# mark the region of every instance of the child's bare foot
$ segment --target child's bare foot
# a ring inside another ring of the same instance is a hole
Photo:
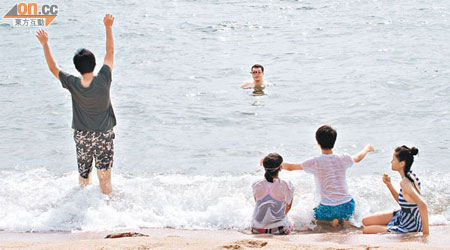
[[[352,226],[349,221],[350,220],[343,220],[341,223],[344,228],[350,228]]]
[[[338,219],[334,219],[331,221],[331,225],[333,228],[337,228],[339,225],[339,220]]]

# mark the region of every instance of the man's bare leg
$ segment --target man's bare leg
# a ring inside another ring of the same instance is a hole
[[[79,183],[81,187],[84,187],[91,184],[91,173],[93,172],[89,173],[88,178],[84,178],[80,176],[79,177]]]
[[[97,174],[99,181],[100,187],[102,191],[102,193],[107,195],[111,193],[112,192],[111,177],[111,168],[107,169],[109,170],[103,170],[97,169]]]

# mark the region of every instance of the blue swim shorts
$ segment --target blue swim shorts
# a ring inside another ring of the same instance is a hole
[[[320,203],[318,207],[314,208],[315,216],[316,219],[319,220],[330,221],[334,219],[342,219],[347,220],[353,215],[355,207],[355,203],[353,199],[348,202],[343,204],[342,204],[334,206],[330,206],[321,204]]]

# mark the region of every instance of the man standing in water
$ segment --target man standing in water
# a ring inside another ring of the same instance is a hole
[[[267,82],[263,80],[264,72],[264,68],[262,65],[256,64],[251,67],[251,73],[253,80],[253,82],[244,82],[241,86],[241,88],[252,88],[256,91],[262,91],[265,87],[269,85],[269,82]]]
[[[42,45],[48,66],[53,75],[61,81],[63,87],[70,91],[72,98],[72,106],[73,114],[72,127],[74,130],[74,138],[76,146],[80,187],[91,184],[91,176],[93,159],[95,158],[95,165],[101,189],[104,194],[110,194],[112,191],[111,178],[111,169],[113,165],[113,157],[114,153],[113,142],[115,135],[112,128],[116,125],[116,118],[112,106],[110,98],[111,74],[112,74],[114,54],[114,45],[112,31],[112,26],[115,18],[110,14],[106,14],[103,20],[106,31],[106,53],[102,67],[95,77],[93,72],[96,65],[94,54],[86,49],[82,49],[78,50],[73,59],[76,68],[82,76],[81,78],[74,76],[62,71],[58,68],[50,50],[47,33],[43,30],[39,30],[36,36]]]

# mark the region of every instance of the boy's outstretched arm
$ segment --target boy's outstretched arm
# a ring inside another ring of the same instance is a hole
[[[104,60],[104,64],[108,65],[112,72],[113,67],[114,53],[114,44],[112,30],[112,26],[114,21],[114,17],[110,14],[106,14],[103,21],[105,26],[106,32],[106,54]]]
[[[281,169],[284,170],[292,171],[295,170],[303,170],[303,167],[302,169],[301,164],[295,164],[283,162],[281,165]],[[259,163],[261,167],[262,165],[263,167],[263,162],[264,158],[261,158]]]
[[[300,165],[302,164],[296,164],[283,162],[282,165],[282,169],[285,170],[289,171],[298,170],[303,170],[302,166]]]
[[[42,29],[38,31],[37,30],[36,36],[41,44],[43,48],[47,64],[49,68],[49,69],[56,78],[59,79],[59,74],[60,70],[57,66],[55,61],[51,53],[50,48],[48,44],[48,34]]]
[[[359,162],[364,159],[368,152],[372,152],[374,151],[374,147],[373,146],[369,144],[370,145],[366,145],[364,149],[362,151],[355,155],[353,157],[354,162],[358,163]]]

